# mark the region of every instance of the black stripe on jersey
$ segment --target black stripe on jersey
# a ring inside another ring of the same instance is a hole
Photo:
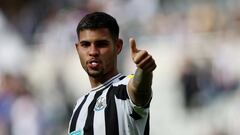
[[[115,91],[117,90],[113,90],[116,88],[112,86],[111,86],[108,91],[106,98],[107,103],[107,107],[105,109],[105,123],[106,131],[106,135],[119,135],[119,131],[118,118],[116,105],[115,98]]]
[[[118,79],[120,80],[124,79],[126,76],[122,76]]]
[[[95,113],[94,108],[98,98],[102,93],[104,89],[102,90],[97,91],[92,102],[91,103],[88,108],[88,114],[86,120],[86,121],[83,131],[84,129],[84,135],[93,135],[94,133],[93,127],[94,115],[94,111]]]
[[[84,103],[85,103],[88,96],[89,95],[86,95],[81,103],[75,112],[72,119],[70,127],[70,132],[69,133],[73,132],[74,130],[75,132],[77,120],[80,112]]]
[[[118,99],[126,100],[129,99],[127,91],[127,87],[126,89],[127,85],[121,85],[117,86],[113,86],[112,90],[113,88],[113,91]]]
[[[148,114],[147,122],[144,130],[144,135],[149,135],[149,121],[150,115]]]
[[[113,88],[115,92],[115,94],[118,99],[125,100],[129,99],[129,97],[127,91],[127,85],[122,85],[122,84],[118,86],[114,86]],[[141,107],[145,108],[145,109],[150,107],[150,104],[152,97],[147,104]]]

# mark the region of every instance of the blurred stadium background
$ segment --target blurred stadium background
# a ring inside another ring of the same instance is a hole
[[[89,85],[87,75],[81,68],[74,44],[77,40],[75,29],[82,16],[91,11],[104,11],[116,17],[119,23],[121,32],[120,37],[124,39],[124,48],[119,58],[119,70],[125,74],[134,73],[135,67],[129,55],[128,37],[135,37],[139,48],[147,49],[154,57],[158,66],[154,72],[153,89],[153,98],[151,106],[151,135],[240,135],[240,93],[239,89],[240,71],[240,11],[240,0],[234,0],[124,0],[120,1],[112,0],[0,0],[0,129],[0,135],[66,135],[69,121],[74,105],[79,97],[88,91]]]

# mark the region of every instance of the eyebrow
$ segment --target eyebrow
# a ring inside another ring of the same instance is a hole
[[[89,41],[84,41],[86,40],[78,42],[81,44],[85,43],[89,43]]]
[[[98,40],[94,42],[98,43],[110,43],[110,41],[106,40]]]
[[[110,43],[110,41],[109,40],[101,39],[103,40],[99,40],[93,41],[96,43]],[[80,44],[85,43],[90,43],[90,41],[84,40],[79,42]]]

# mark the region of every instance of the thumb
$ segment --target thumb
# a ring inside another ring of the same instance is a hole
[[[131,38],[130,37],[129,42],[131,49],[131,54],[134,55],[136,54],[134,53],[137,53],[139,51],[136,47],[136,43],[135,39]]]

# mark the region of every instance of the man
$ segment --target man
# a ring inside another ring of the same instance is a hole
[[[135,75],[124,76],[117,71],[117,56],[121,51],[124,42],[119,37],[119,27],[115,19],[111,16],[102,12],[95,12],[85,16],[79,23],[77,27],[78,43],[76,43],[76,49],[78,53],[82,67],[88,74],[91,86],[90,92],[79,99],[75,107],[69,126],[69,135],[145,135],[149,135],[149,106],[152,95],[151,85],[152,83],[152,71],[157,67],[151,55],[148,54],[146,50],[137,50],[135,41],[132,37],[129,42],[130,42],[131,55],[133,60],[137,67]]]

